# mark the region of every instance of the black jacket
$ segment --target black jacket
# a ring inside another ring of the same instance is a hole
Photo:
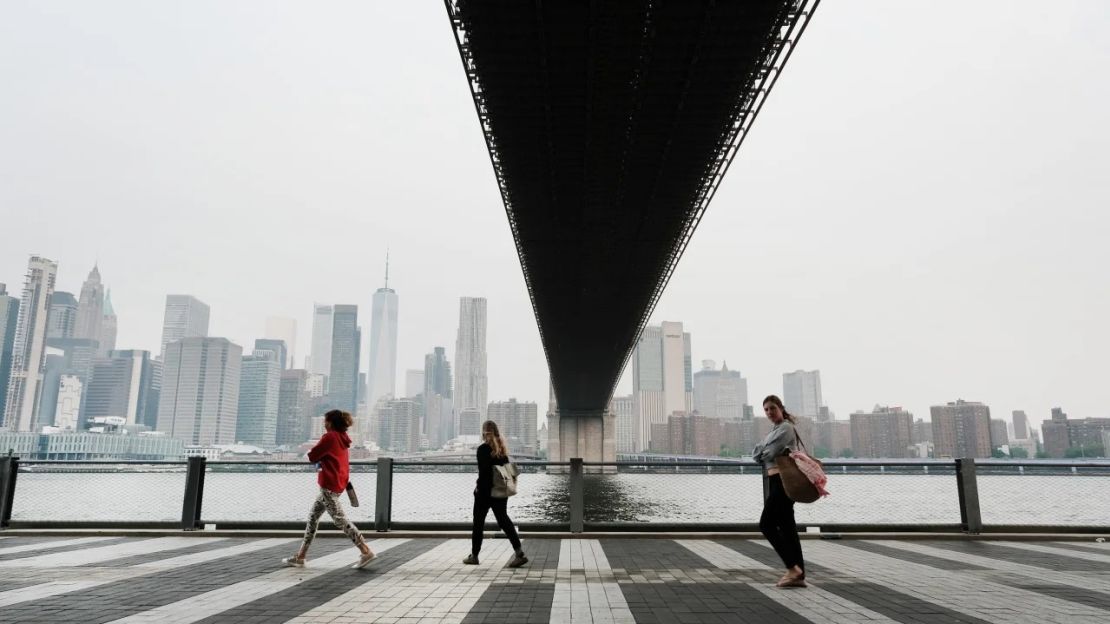
[[[477,448],[478,475],[476,493],[477,495],[489,496],[491,492],[493,484],[493,466],[509,463],[509,457],[494,457],[492,453],[492,449],[489,444],[484,443]]]

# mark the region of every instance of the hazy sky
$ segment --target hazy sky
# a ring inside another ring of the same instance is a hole
[[[400,296],[398,387],[435,344],[454,348],[460,295],[489,297],[489,398],[547,401],[546,366],[510,233],[442,2],[189,2],[4,0],[0,4],[0,280],[17,292],[31,252],[60,261],[59,289],[75,292],[97,258],[119,316],[119,347],[158,350],[165,294],[193,293],[212,306],[211,332],[251,346],[270,314],[298,319],[298,358],[308,353],[312,302],[357,303],[367,337],[371,294],[382,283],[385,248],[392,250],[391,282]],[[826,401],[839,417],[877,403],[901,405],[927,418],[929,405],[962,398],[987,402],[998,417],[1022,408],[1037,420],[1058,404],[1073,416],[1110,417],[1110,116],[1110,5],[1105,1],[824,1],[663,295],[654,319],[683,321],[692,335],[694,360],[724,360],[747,376],[753,397],[780,392],[783,371],[820,368]]]

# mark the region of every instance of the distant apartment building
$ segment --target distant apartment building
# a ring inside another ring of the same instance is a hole
[[[382,449],[400,453],[412,453],[419,450],[421,437],[419,427],[419,416],[415,402],[409,399],[383,399],[378,402],[379,434],[378,444]]]
[[[1021,410],[1014,410],[1012,413],[1012,424],[1015,438],[1021,440],[1030,439],[1030,429],[1028,423],[1028,418],[1025,412]]]
[[[853,434],[853,425],[850,420],[820,420],[814,423],[813,444],[814,452],[819,448],[824,449],[831,457],[839,457],[846,449],[854,449]]]
[[[850,433],[852,442],[851,446],[854,456],[865,458],[907,458],[915,455],[912,449],[913,415],[899,407],[885,407],[876,405],[871,413],[859,412],[850,414]]]
[[[991,444],[992,448],[998,448],[1009,444],[1009,440],[1008,429],[1006,421],[1002,419],[991,419],[990,424],[990,430]]]
[[[535,455],[537,451],[538,413],[538,405],[533,402],[518,402],[515,398],[507,401],[489,403],[487,407],[487,419],[496,422],[508,446],[511,453]]]
[[[1068,418],[1061,408],[1053,408],[1050,419],[1042,422],[1043,445],[1045,453],[1052,458],[1064,458],[1069,456],[1069,450],[1072,455],[1086,456],[1090,453],[1096,453],[1105,456],[1110,455],[1110,449],[1105,446],[1105,435],[1110,429],[1110,418]]]
[[[224,338],[190,337],[166,343],[163,379],[157,422],[157,429],[190,445],[231,444],[235,442],[237,424],[242,348]]]
[[[652,436],[652,451],[657,453],[677,455],[704,456],[719,456],[724,442],[724,425],[721,419],[705,417],[697,413],[689,414],[679,412],[669,416],[665,424],[655,424]]]
[[[980,402],[958,401],[931,407],[931,416],[935,457],[941,458],[990,458],[992,453],[990,433],[990,408]]]
[[[632,355],[633,373],[633,396],[636,425],[633,431],[633,446],[636,452],[653,448],[651,441],[655,425],[667,425],[669,415],[676,413],[686,414],[693,411],[693,378],[690,334],[683,331],[682,322],[663,322],[659,325],[650,325],[645,327]]]
[[[831,418],[822,412],[823,402],[820,374],[819,370],[808,371],[798,370],[793,372],[783,374],[783,400],[786,410],[794,416],[803,416],[817,420],[826,420]]]
[[[739,371],[729,369],[726,362],[719,371],[714,360],[703,360],[702,369],[693,374],[693,409],[703,416],[725,420],[740,420],[743,415],[743,408],[748,402],[748,389],[747,380],[742,377]]]

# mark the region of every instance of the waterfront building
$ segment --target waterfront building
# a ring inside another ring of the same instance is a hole
[[[635,446],[635,431],[637,426],[635,410],[635,400],[632,394],[612,398],[610,410],[614,413],[616,429],[616,452],[621,453],[635,453],[640,451]]]
[[[1022,440],[1030,438],[1030,429],[1028,423],[1028,418],[1025,412],[1021,410],[1014,410],[1012,413],[1012,424],[1015,438]]]
[[[876,405],[870,413],[860,411],[850,414],[850,433],[852,442],[851,447],[855,457],[866,458],[904,458],[913,457],[916,452],[913,446],[913,415],[899,407],[886,407]],[[832,452],[840,452],[840,448]]]
[[[127,425],[143,425],[152,429],[157,426],[157,413],[150,411],[152,405],[150,393],[154,392],[154,367],[148,350],[120,350],[110,352],[107,358],[99,358],[93,361],[84,401],[84,415],[87,420],[99,418],[118,417]]]
[[[706,417],[726,420],[740,420],[743,415],[743,406],[748,404],[748,387],[747,382],[738,371],[728,369],[727,362],[718,370],[713,360],[703,360],[702,369],[693,374],[693,406],[695,411]]]
[[[378,404],[378,417],[379,421],[378,444],[382,449],[400,453],[412,453],[420,450],[419,416],[415,402],[409,399],[395,399],[391,400],[383,398]]]
[[[819,370],[808,371],[798,370],[790,373],[783,373],[783,402],[787,411],[795,416],[803,416],[818,420],[831,420],[831,416],[822,411],[823,403],[820,374]]]
[[[184,444],[179,440],[154,432],[145,431],[137,432],[117,426],[99,426],[100,432],[61,431],[49,426],[43,433],[27,432],[7,432],[0,429],[0,447],[11,450],[16,455],[26,460],[67,461],[117,460],[124,461],[168,461],[184,459]]]
[[[514,397],[506,401],[489,403],[486,418],[497,423],[502,435],[505,439],[511,453],[535,455],[537,451],[538,413],[538,405],[533,402],[518,402]]]

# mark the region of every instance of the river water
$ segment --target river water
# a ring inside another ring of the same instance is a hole
[[[758,474],[623,473],[585,476],[586,522],[683,523],[757,523],[761,507],[761,480]],[[100,473],[22,473],[18,476],[12,520],[101,521],[171,521],[180,519],[185,480],[184,471],[168,472]],[[796,505],[799,523],[936,523],[951,524],[960,522],[955,475],[949,474],[831,474],[830,496],[813,505]],[[1061,525],[1110,525],[1110,476],[1062,475],[979,475],[978,482],[984,524]],[[316,493],[315,475],[309,472],[210,472],[206,475],[202,517],[205,522],[232,521],[302,521]],[[461,472],[398,472],[393,475],[393,521],[398,522],[467,522],[470,514],[475,475]],[[567,522],[567,476],[539,472],[520,475],[520,493],[510,500],[510,513],[516,522]],[[348,512],[354,521],[368,528],[373,522],[376,475],[372,472],[352,475],[363,505]]]

